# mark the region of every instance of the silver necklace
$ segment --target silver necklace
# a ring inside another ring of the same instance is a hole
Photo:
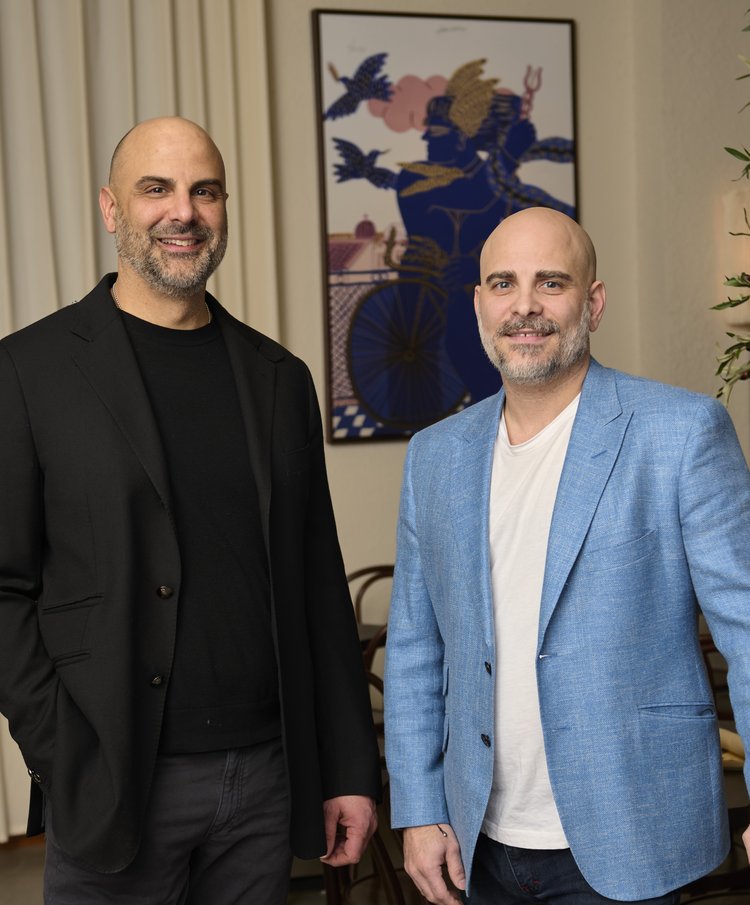
[[[120,305],[117,297],[116,288],[116,282],[111,285],[111,294],[114,302],[116,306],[119,310],[123,310]],[[208,318],[206,326],[211,323],[212,319],[212,313],[205,299],[204,300],[204,304]]]

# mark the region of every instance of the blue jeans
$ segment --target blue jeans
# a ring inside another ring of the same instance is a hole
[[[529,850],[505,845],[480,834],[473,864],[471,894],[467,901],[471,905],[529,905],[534,902],[550,903],[550,905],[599,905],[616,902],[597,893],[584,879],[569,849],[555,850]],[[678,890],[660,897],[647,899],[631,905],[677,905],[680,897]]]

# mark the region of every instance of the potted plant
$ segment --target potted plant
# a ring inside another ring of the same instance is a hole
[[[737,382],[750,379],[750,333],[726,332],[732,342],[718,358],[717,376],[721,377],[722,383],[717,395],[728,403],[732,390]],[[748,304],[750,300],[750,273],[744,271],[729,275],[725,279],[724,285],[736,292],[718,305],[712,306],[714,310],[729,309]],[[740,149],[725,146],[725,151],[743,164],[742,171],[735,181],[743,179],[750,180],[750,150],[745,147]],[[741,236],[750,237],[750,223],[746,207],[743,211],[746,231],[730,232],[733,237]],[[742,55],[738,55],[740,60],[748,71],[738,76],[738,80],[750,78],[750,59]],[[738,111],[741,112],[750,105],[750,100]],[[742,31],[750,31],[750,24]]]

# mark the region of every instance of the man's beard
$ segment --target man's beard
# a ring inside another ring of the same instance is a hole
[[[206,227],[187,224],[153,228],[144,235],[133,228],[118,206],[115,212],[115,241],[118,255],[125,261],[150,285],[161,293],[176,299],[187,298],[204,287],[208,279],[222,261],[226,250],[228,237],[226,228],[221,235]],[[177,237],[187,234],[205,242],[200,251],[193,255],[171,253],[157,243],[160,237]]]
[[[540,317],[533,317],[509,321],[502,325],[492,334],[485,330],[479,315],[478,324],[482,345],[490,361],[500,372],[505,381],[521,384],[542,384],[562,373],[569,371],[585,357],[589,350],[591,303],[587,296],[577,327],[564,333],[556,322]],[[496,342],[498,338],[511,335],[520,331],[559,335],[560,339],[556,350],[550,355],[538,345],[514,344],[514,353],[521,356],[521,360],[513,360],[501,351]]]

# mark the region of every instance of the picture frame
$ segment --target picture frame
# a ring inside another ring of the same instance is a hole
[[[313,10],[323,265],[327,355],[327,439],[335,443],[408,438],[418,430],[496,392],[502,381],[482,349],[473,304],[481,247],[492,229],[505,217],[528,206],[550,206],[576,218],[579,203],[576,146],[575,73],[575,24],[572,20],[321,10]]]

